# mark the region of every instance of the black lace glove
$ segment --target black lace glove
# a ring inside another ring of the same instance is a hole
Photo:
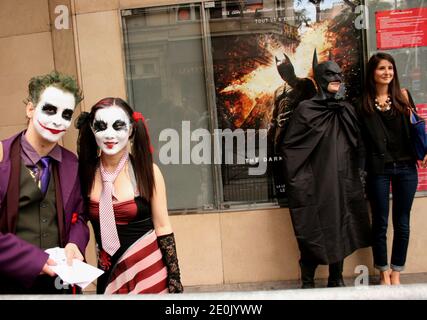
[[[158,240],[159,247],[162,253],[163,260],[167,268],[168,278],[168,288],[170,293],[181,293],[184,291],[181,283],[180,276],[180,272],[179,268],[174,235],[172,232],[171,234],[159,236],[157,240]]]

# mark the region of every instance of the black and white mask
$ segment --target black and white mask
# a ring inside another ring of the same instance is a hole
[[[39,134],[45,139],[51,142],[58,142],[61,137],[65,134],[71,123],[72,116],[75,108],[75,98],[73,94],[62,90],[52,86],[50,86],[43,91],[36,106],[32,119],[34,127]]]
[[[94,120],[92,124],[92,128],[97,144],[104,153],[110,155],[116,154],[127,146],[131,133],[131,129],[129,117],[123,109],[117,106],[111,106],[111,107],[100,109],[96,112]]]

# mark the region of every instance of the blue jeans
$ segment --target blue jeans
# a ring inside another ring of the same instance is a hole
[[[392,187],[392,218],[394,231],[392,248],[391,265],[392,270],[398,271],[402,271],[405,265],[409,240],[410,226],[410,212],[412,205],[418,182],[418,177],[415,163],[407,162],[396,162],[385,165],[385,169],[383,174],[369,174],[367,181],[367,190],[372,212],[373,252],[374,262],[375,268],[385,272],[388,268],[387,251],[387,233],[389,210],[389,202],[390,182]]]

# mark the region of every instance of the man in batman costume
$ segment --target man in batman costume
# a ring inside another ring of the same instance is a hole
[[[318,89],[317,95],[300,103],[292,115],[281,147],[284,160],[284,169],[292,221],[301,255],[300,261],[302,288],[313,288],[315,271],[319,264],[329,265],[328,287],[345,286],[342,276],[344,258],[357,249],[370,246],[370,224],[367,207],[359,174],[360,157],[362,148],[357,116],[353,107],[345,100],[345,91],[341,68],[331,60],[318,64],[315,50],[313,61],[313,70]]]

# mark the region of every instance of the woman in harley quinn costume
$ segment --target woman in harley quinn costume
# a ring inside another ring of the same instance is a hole
[[[104,98],[95,104],[89,113],[85,112],[78,118],[77,125],[80,131],[78,143],[81,181],[83,194],[86,199],[87,206],[99,249],[99,267],[106,272],[98,279],[97,292],[110,294],[117,293],[129,293],[134,294],[147,293],[182,292],[183,288],[181,283],[175,241],[168,215],[164,179],[158,167],[153,163],[151,146],[145,120],[141,114],[133,111],[127,103],[119,98]],[[131,142],[131,152],[128,151],[128,142]]]

